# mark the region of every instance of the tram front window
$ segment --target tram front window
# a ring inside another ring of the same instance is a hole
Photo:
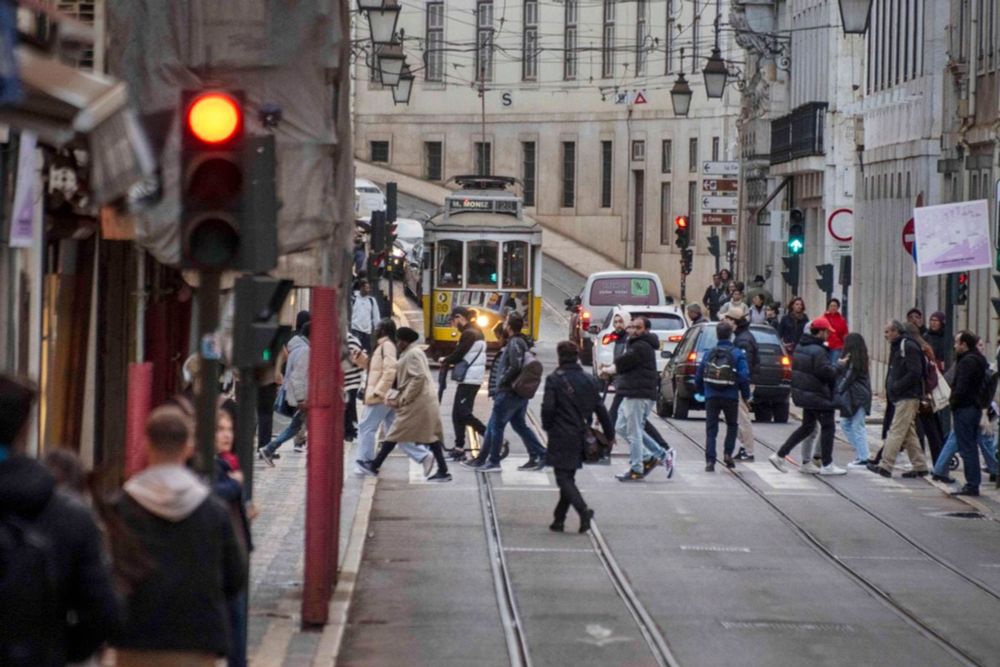
[[[499,242],[480,240],[468,242],[468,287],[496,288],[498,279],[498,263],[497,259]]]
[[[504,242],[503,253],[503,287],[514,289],[528,289],[528,243],[520,241]]]
[[[462,284],[462,242],[455,240],[442,240],[437,245],[437,287],[460,288]]]

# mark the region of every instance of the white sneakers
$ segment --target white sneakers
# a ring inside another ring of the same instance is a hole
[[[811,461],[808,461],[801,465],[799,469],[801,473],[808,474],[818,474],[824,476],[832,476],[845,475],[848,471],[831,463],[822,467],[818,466]],[[768,461],[778,470],[783,473],[788,473],[787,463],[784,458],[780,457],[775,453],[768,456]]]
[[[822,466],[819,471],[819,475],[826,476],[834,476],[843,475],[847,474],[847,470],[844,468],[835,465],[832,463],[827,465]]]
[[[804,474],[817,474],[821,472],[821,468],[814,463],[811,460],[801,464],[799,471]]]
[[[778,456],[777,453],[769,455],[768,459],[773,466],[778,470],[783,473],[787,473],[787,464],[784,458]]]

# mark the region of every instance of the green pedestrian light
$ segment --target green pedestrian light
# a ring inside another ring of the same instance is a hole
[[[791,210],[789,215],[790,219],[789,231],[787,245],[789,255],[794,256],[803,254],[805,248],[804,231],[804,212],[800,209],[796,208]]]
[[[797,255],[802,253],[804,249],[804,244],[801,239],[795,238],[789,240],[788,245],[789,251],[793,254]]]

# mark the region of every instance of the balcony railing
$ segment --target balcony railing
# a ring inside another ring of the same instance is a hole
[[[822,102],[814,102],[802,106],[785,116],[776,119],[771,122],[771,141],[770,164],[778,164],[802,157],[824,155],[823,133],[825,112],[828,103]]]

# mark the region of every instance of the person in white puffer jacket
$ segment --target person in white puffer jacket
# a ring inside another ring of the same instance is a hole
[[[451,322],[461,333],[457,347],[451,354],[439,360],[443,367],[453,369],[460,364],[465,373],[460,380],[453,376],[457,383],[452,413],[452,419],[455,436],[455,443],[452,457],[459,462],[465,458],[465,438],[466,427],[471,426],[481,436],[485,434],[486,426],[474,414],[474,406],[475,400],[486,374],[487,351],[484,335],[475,323],[473,312],[464,307],[458,306],[451,311]]]

